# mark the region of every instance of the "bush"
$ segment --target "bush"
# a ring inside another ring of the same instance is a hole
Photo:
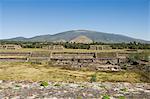
[[[110,96],[109,95],[105,95],[101,98],[104,99],[110,99]]]
[[[126,88],[123,88],[119,90],[126,92],[129,90]]]
[[[139,61],[137,60],[142,60],[149,61],[150,52],[145,52],[147,51],[140,53],[133,53],[129,55],[129,60],[132,62]]]
[[[44,81],[39,85],[45,87],[49,85],[48,82]]]
[[[61,86],[61,85],[57,83],[58,84],[53,85],[56,86]]]
[[[91,76],[90,82],[96,82],[97,80],[96,73],[92,75]]]
[[[125,99],[125,96],[119,96],[119,99]]]

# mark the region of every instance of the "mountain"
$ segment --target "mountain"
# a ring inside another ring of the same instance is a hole
[[[58,39],[60,40],[52,41],[58,43],[62,42],[66,43],[64,42],[68,42],[67,41],[63,39]]]
[[[83,35],[82,35],[80,36],[79,36],[71,40],[70,39],[70,43],[78,43],[89,44],[93,42],[94,41],[89,38]]]
[[[68,41],[68,42],[73,39],[82,35],[83,36],[85,36],[92,40],[96,42],[114,43],[127,42],[132,42],[134,41],[144,43],[150,43],[150,41],[140,40],[142,39],[137,39],[122,35],[109,33],[100,32],[87,30],[70,30],[72,31],[67,31],[59,33],[52,35],[43,35],[37,36],[30,38],[18,37],[9,39],[5,39],[5,40],[14,41],[57,41],[61,40]]]
[[[13,38],[7,40],[16,41],[23,41],[27,40],[27,38],[21,37],[17,37]]]

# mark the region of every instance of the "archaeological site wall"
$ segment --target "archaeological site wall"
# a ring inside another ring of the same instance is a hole
[[[98,52],[100,53],[94,52],[61,52],[43,51],[35,51],[33,52],[0,52],[0,61],[21,62],[50,62],[54,65],[59,66],[67,65],[71,67],[78,67],[76,68],[88,67],[93,68],[97,70],[111,70],[115,71],[120,70],[120,68],[117,64],[122,60],[118,58],[118,53],[114,52]]]

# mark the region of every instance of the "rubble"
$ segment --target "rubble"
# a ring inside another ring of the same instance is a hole
[[[22,81],[7,81],[1,80],[0,83],[0,98],[7,99],[21,99],[19,98],[26,99],[49,99],[72,99],[89,99],[93,98],[100,99],[104,96],[102,95],[107,95],[111,97],[111,99],[117,99],[120,97],[124,97],[127,99],[150,99],[150,83],[135,83],[119,82],[115,83],[109,82],[95,82],[91,83],[87,82],[67,83],[63,82],[47,82],[50,84],[46,87],[40,86],[41,82]]]

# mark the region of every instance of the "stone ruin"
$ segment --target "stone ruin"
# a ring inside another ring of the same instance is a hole
[[[101,70],[106,71],[108,70],[113,71],[117,71],[121,70],[120,66],[118,64],[121,62],[126,61],[126,58],[118,58],[119,55],[115,52],[98,52],[100,53],[92,52],[61,52],[43,51],[36,51],[32,52],[1,52],[0,55],[0,61],[4,61],[19,62],[51,62],[53,65],[58,66],[67,66],[65,65],[75,68],[79,68],[79,69],[83,67],[92,69],[93,70]],[[13,58],[13,56],[21,56],[21,58]],[[7,57],[9,56],[11,56],[11,58]],[[2,57],[2,56],[6,56],[6,57]]]
[[[72,67],[79,68],[86,67],[91,69],[107,71],[108,70],[113,71],[117,71],[121,70],[120,66],[116,65],[120,62],[119,58],[118,60],[116,53],[113,53],[113,55],[116,55],[115,57],[113,56],[108,56],[111,54],[105,53],[102,54],[109,54],[105,56],[100,56],[98,55],[103,53],[89,53],[85,52],[87,53],[71,52],[55,52],[51,54],[51,61],[53,61],[55,65],[68,65]]]
[[[43,49],[54,50],[63,50],[65,48],[61,45],[49,45],[42,48],[45,48]]]
[[[90,45],[90,48],[88,49],[93,50],[111,50],[113,48],[109,45]]]
[[[19,45],[10,44],[6,44],[4,45],[0,45],[0,49],[9,50],[14,50],[21,49],[21,46]]]

